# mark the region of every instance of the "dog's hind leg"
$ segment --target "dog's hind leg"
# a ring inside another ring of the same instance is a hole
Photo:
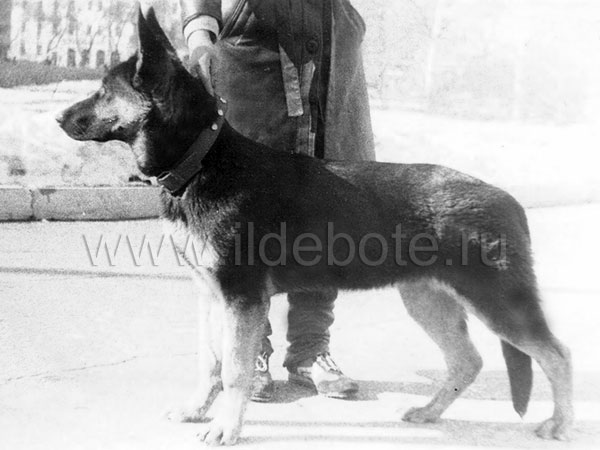
[[[554,409],[553,416],[545,421],[537,428],[536,432],[539,437],[546,439],[568,440],[574,416],[572,402],[572,369],[570,351],[557,339],[552,334],[543,340],[533,340],[519,346],[522,351],[531,355],[539,364],[551,383],[554,401]]]
[[[489,314],[481,318],[504,340],[524,354],[536,360],[551,383],[554,401],[554,412],[552,417],[541,424],[536,431],[539,436],[546,439],[568,440],[569,432],[573,422],[572,391],[572,369],[570,352],[550,331],[539,302],[537,294],[533,288],[527,287],[520,289],[513,289],[505,297],[503,308],[496,310],[494,314]]]
[[[467,326],[465,309],[454,299],[452,292],[433,282],[422,281],[398,285],[398,287],[408,312],[423,328],[443,352],[448,370],[448,375],[444,384],[431,401],[424,407],[410,409],[404,416],[403,420],[414,423],[435,422],[454,400],[474,381],[482,366],[482,359],[470,339]]]
[[[265,294],[263,298],[253,299],[242,297],[227,297],[223,306],[222,337],[222,356],[221,375],[223,386],[223,397],[216,416],[210,424],[203,438],[208,445],[231,445],[235,444],[240,435],[244,414],[250,395],[252,384],[254,367],[264,329],[268,308],[268,298]]]

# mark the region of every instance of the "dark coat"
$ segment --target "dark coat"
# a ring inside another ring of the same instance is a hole
[[[184,24],[200,14],[212,15],[218,20],[222,30],[218,45],[219,65],[215,75],[216,91],[230,102],[228,120],[238,131],[252,139],[281,150],[311,153],[300,143],[311,122],[307,120],[311,107],[307,102],[314,71],[318,73],[324,58],[328,58],[330,67],[326,96],[325,131],[325,158],[341,160],[374,160],[374,149],[367,91],[360,48],[365,30],[364,22],[348,0],[331,0],[332,20],[324,22],[324,2],[320,0],[248,0],[243,8],[236,9],[236,0],[181,0]],[[330,53],[323,44],[323,24],[332,23]],[[297,93],[289,91],[290,78],[293,85],[295,75],[300,88]],[[314,131],[314,104],[312,126]],[[290,64],[297,70],[290,71]]]

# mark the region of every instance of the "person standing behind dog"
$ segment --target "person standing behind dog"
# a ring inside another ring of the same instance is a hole
[[[275,149],[335,160],[374,160],[375,156],[367,91],[360,47],[365,31],[365,25],[359,14],[347,0],[180,0],[184,34],[195,70],[209,92],[216,92],[230,102],[227,117],[232,126],[245,136]],[[337,291],[308,293],[292,293],[288,295],[289,306],[287,338],[290,344],[283,365],[288,369],[290,381],[316,388],[319,394],[344,399],[358,391],[358,383],[343,374],[329,355],[330,327],[334,320],[333,308]],[[273,394],[273,383],[269,370],[268,360],[273,351],[270,341],[271,327],[267,324],[261,352],[257,360],[252,397],[254,401],[269,401]]]

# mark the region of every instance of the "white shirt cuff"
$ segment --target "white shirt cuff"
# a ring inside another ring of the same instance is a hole
[[[215,40],[219,34],[219,26],[218,22],[214,17],[206,15],[202,15],[190,21],[185,27],[183,31],[186,43],[188,43],[190,37],[194,32],[202,30],[208,31],[213,33]]]

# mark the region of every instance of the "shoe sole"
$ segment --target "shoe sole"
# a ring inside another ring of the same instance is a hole
[[[311,380],[306,377],[292,373],[288,373],[288,378],[289,382],[305,387],[310,388],[315,391],[320,395],[330,398],[341,399],[346,399],[352,396],[358,392],[358,386],[341,391],[335,391],[329,392],[319,391]]]
[[[290,372],[289,374],[288,372],[288,378],[289,382],[299,385],[317,390],[316,387],[313,382],[309,378],[296,374]]]
[[[260,403],[268,403],[272,401],[273,397],[272,395],[268,397],[263,397],[253,396],[249,399],[253,402]]]

